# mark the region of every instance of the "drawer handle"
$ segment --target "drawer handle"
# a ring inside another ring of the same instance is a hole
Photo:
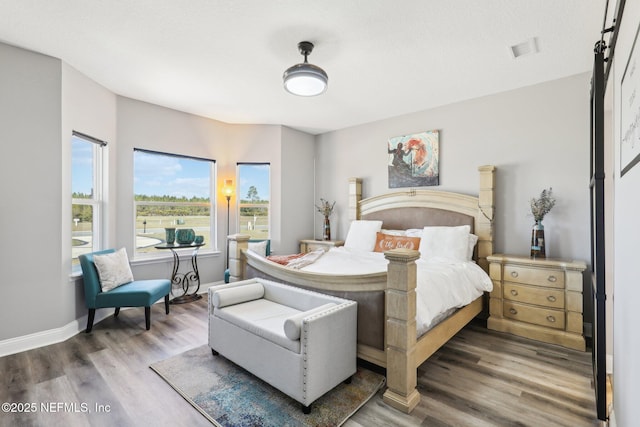
[[[518,277],[518,273],[517,271],[513,271],[510,273],[512,277],[516,278]]]
[[[510,291],[511,295],[516,296],[518,295],[518,291],[513,289]]]
[[[554,323],[555,323],[556,320],[554,316],[550,315],[546,318],[549,322]]]
[[[511,314],[515,315],[517,314],[517,310],[514,308],[510,308],[509,311]]]
[[[552,283],[557,281],[557,278],[556,277],[552,275],[553,276],[549,276],[548,279],[549,282],[553,282]]]
[[[556,297],[552,295],[548,295],[550,296],[547,296],[547,300],[551,302],[556,302]]]

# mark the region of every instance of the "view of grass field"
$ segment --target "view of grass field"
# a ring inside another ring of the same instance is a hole
[[[213,249],[210,227],[210,216],[185,216],[181,217],[153,216],[139,216],[136,220],[136,251],[140,253],[148,253],[158,251],[154,246],[165,242],[166,236],[165,228],[169,227],[180,228],[190,228],[194,230],[196,235],[203,235],[205,244],[202,249]],[[77,264],[78,255],[91,252],[92,232],[92,223],[88,221],[73,221],[72,226],[72,243],[74,264]],[[269,237],[268,229],[269,217],[265,215],[244,215],[239,217],[239,224],[238,233],[247,234],[256,239],[264,239]]]

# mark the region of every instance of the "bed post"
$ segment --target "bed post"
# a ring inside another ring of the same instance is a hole
[[[479,175],[478,213],[476,216],[476,222],[474,232],[479,237],[477,245],[477,262],[479,266],[488,272],[488,265],[487,256],[493,255],[493,226],[495,199],[495,166],[489,165],[478,167]]]
[[[349,222],[355,220],[360,219],[360,210],[359,203],[362,198],[362,178],[349,178],[349,197],[348,218]]]
[[[385,345],[387,357],[386,367],[387,371],[387,388],[382,399],[391,406],[406,413],[411,412],[420,401],[420,395],[417,389],[416,344],[417,340],[416,311],[416,287],[417,273],[415,261],[421,256],[417,250],[395,249],[384,253],[385,257],[389,261],[387,278],[386,303],[386,341]]]
[[[235,234],[227,236],[228,242],[229,271],[230,275],[229,280],[231,282],[239,281],[244,279],[245,273],[246,258],[241,252],[248,249],[248,241],[251,237],[249,235]]]

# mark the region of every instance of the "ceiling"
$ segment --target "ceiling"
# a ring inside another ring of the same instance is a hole
[[[0,0],[0,41],[59,58],[116,94],[231,123],[279,124],[317,134],[517,88],[589,71],[592,65],[592,50],[601,30],[606,0],[269,0]],[[287,67],[303,61],[296,44],[304,39],[316,45],[308,61],[323,68],[329,74],[329,90],[319,97],[301,98],[283,91],[282,74]],[[540,53],[513,58],[510,47],[535,37]]]

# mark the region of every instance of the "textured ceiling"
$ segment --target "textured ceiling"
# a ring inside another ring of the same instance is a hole
[[[280,124],[316,134],[590,71],[593,47],[602,27],[605,0],[278,0],[0,0],[0,41],[56,57],[117,94],[231,123]],[[316,46],[308,61],[323,68],[329,75],[329,90],[319,97],[301,98],[289,94],[282,89],[282,71],[303,59],[296,47],[300,40],[312,41]],[[510,46],[534,38],[541,52],[513,59]]]

